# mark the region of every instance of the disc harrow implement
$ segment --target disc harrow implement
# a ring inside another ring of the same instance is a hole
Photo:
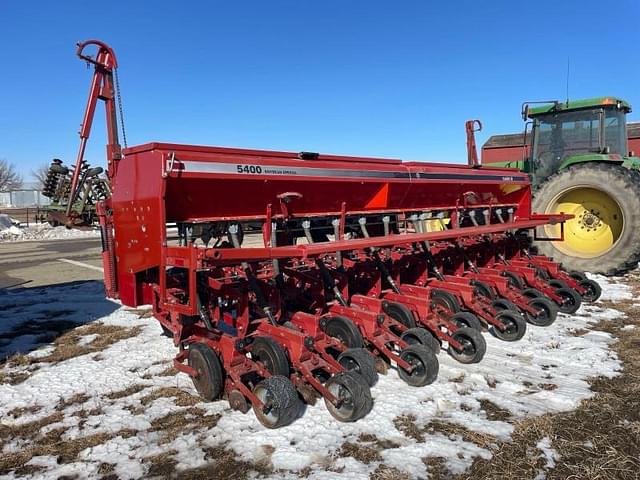
[[[226,397],[232,407],[246,413],[252,408],[259,422],[269,429],[284,426],[298,418],[301,402],[312,404],[322,398],[330,415],[340,422],[353,422],[366,416],[374,405],[370,390],[381,374],[393,369],[410,387],[425,387],[437,380],[441,352],[464,364],[480,363],[486,351],[485,330],[506,342],[521,339],[527,329],[550,325],[558,314],[598,298],[599,286],[579,273],[566,273],[551,258],[529,255],[527,235],[546,224],[561,224],[571,216],[532,213],[529,177],[514,170],[331,155],[153,143],[120,149],[113,95],[92,88],[85,121],[91,122],[97,98],[107,103],[109,197],[97,203],[102,235],[106,294],[128,306],[152,305],[153,313],[178,349],[173,365],[191,377],[199,394],[208,401]],[[113,51],[97,40],[79,46],[81,59],[91,58],[101,83],[112,85]],[[94,58],[81,52],[91,45],[99,50]],[[81,137],[80,163],[87,138]],[[79,188],[73,175],[70,189]]]

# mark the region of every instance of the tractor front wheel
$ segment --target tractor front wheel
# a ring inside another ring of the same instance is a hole
[[[640,174],[636,171],[617,165],[601,163],[585,163],[569,167],[550,177],[534,195],[532,210],[539,213],[560,213],[573,214],[574,218],[564,223],[564,241],[537,241],[538,252],[552,257],[568,270],[588,271],[610,275],[623,272],[636,267],[640,258]],[[560,225],[547,225],[544,232],[547,237],[558,238],[560,234]]]

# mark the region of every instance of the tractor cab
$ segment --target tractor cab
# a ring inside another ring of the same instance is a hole
[[[631,111],[630,105],[623,100],[612,97],[602,97],[563,103],[559,102],[546,102],[542,106],[531,107],[528,102],[523,105],[523,119],[528,120],[525,132],[526,138],[528,126],[532,125],[529,158],[524,160],[524,170],[530,173],[535,184],[539,184],[555,173],[573,164],[594,161],[623,163],[629,156],[626,131],[626,114]]]

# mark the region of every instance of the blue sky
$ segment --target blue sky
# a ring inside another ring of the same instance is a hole
[[[565,98],[567,56],[571,62],[570,97],[620,95],[640,110],[640,66],[637,50],[640,4],[637,0],[603,1],[410,1],[400,2],[332,0],[318,1],[289,0],[218,2],[111,1],[107,2],[0,0],[0,99],[0,157],[13,161],[24,174],[55,157],[74,162],[78,139],[77,134],[92,73],[74,55],[76,41],[98,37],[111,45],[117,53],[129,145],[156,141],[391,157],[418,160],[465,162],[464,120],[480,117],[485,125],[480,144],[491,134],[521,131],[520,104],[525,100]],[[104,163],[105,128],[100,108],[86,157],[92,163]]]

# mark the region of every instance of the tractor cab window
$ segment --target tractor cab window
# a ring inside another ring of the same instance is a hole
[[[614,108],[606,108],[604,112],[604,131],[600,131],[602,127],[601,109],[583,110],[572,112],[560,112],[541,115],[534,120],[533,161],[533,168],[538,181],[542,180],[557,171],[565,160],[571,157],[582,155],[603,153],[607,151],[611,153],[626,154],[625,113]]]
[[[605,146],[609,148],[609,153],[624,155],[628,155],[626,128],[626,117],[625,112],[611,108],[605,110]]]

